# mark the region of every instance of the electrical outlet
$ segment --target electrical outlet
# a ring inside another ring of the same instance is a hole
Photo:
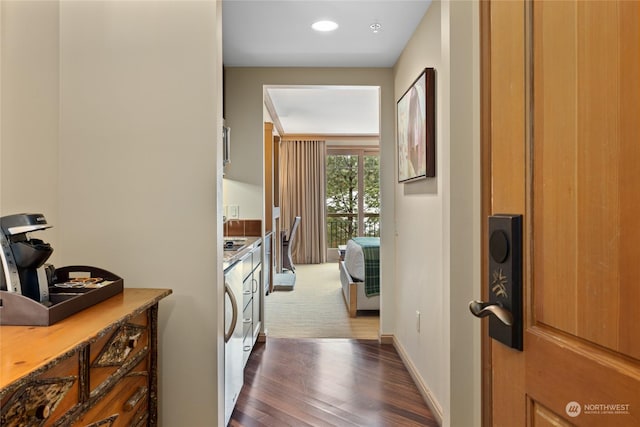
[[[417,332],[420,332],[420,325],[421,315],[420,311],[416,311],[416,326]]]
[[[235,219],[239,219],[239,205],[229,205],[228,208],[228,218]]]

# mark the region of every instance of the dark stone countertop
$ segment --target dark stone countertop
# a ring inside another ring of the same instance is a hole
[[[237,243],[241,243],[242,246],[236,250],[224,250],[223,267],[225,271],[253,249],[261,243],[261,237],[257,236],[225,236],[224,241],[232,240]]]

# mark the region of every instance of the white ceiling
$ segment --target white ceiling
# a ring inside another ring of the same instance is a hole
[[[265,89],[277,117],[277,124],[285,134],[357,135],[375,136],[379,134],[379,88],[370,86],[271,86]]]
[[[432,0],[223,0],[223,56],[226,67],[392,67],[427,10]],[[378,88],[310,86],[298,87],[288,86],[266,88],[280,122],[286,134],[312,133],[317,134],[365,135],[378,134]],[[330,33],[319,33],[311,29],[311,23],[322,19],[329,19],[338,23],[339,29]],[[374,34],[370,27],[374,22],[381,25],[379,32]]]
[[[392,67],[429,6],[431,0],[227,0],[223,0],[223,52],[225,65],[236,67],[276,66],[297,67]],[[320,33],[310,29],[314,21],[326,19],[333,20],[340,26],[335,32]],[[381,29],[375,35],[370,28],[372,23],[380,23]]]

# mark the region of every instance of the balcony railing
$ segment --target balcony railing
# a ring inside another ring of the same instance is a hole
[[[345,245],[350,238],[359,236],[372,237],[379,237],[380,233],[379,214],[375,213],[368,213],[364,214],[364,229],[362,233],[359,233],[358,226],[358,214],[349,214],[327,213],[327,248],[336,248],[340,245]]]

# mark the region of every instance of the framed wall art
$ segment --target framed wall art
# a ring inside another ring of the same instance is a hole
[[[398,155],[398,182],[406,182],[428,177],[435,177],[435,68],[426,68],[403,95],[397,103],[397,133]]]

